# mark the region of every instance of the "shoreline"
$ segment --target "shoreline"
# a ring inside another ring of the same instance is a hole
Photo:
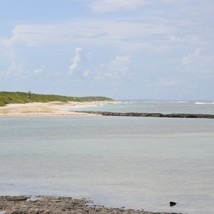
[[[22,117],[29,116],[74,116],[83,115],[81,116],[88,115],[92,115],[87,113],[74,111],[77,108],[84,107],[88,107],[101,106],[109,104],[116,104],[120,102],[118,101],[100,101],[80,102],[65,102],[67,103],[61,102],[56,102],[46,102],[45,103],[37,102],[22,104],[9,104],[6,106],[0,107],[0,117],[17,116],[24,116]]]
[[[112,104],[118,104],[122,101],[93,101],[77,102],[73,101],[67,102],[61,102],[55,101],[53,102],[37,102],[21,104],[9,104],[6,106],[0,107],[0,117],[26,117],[49,116],[103,116],[126,117],[145,117],[168,118],[185,118],[208,119],[214,119],[214,114],[202,114],[180,113],[168,113],[168,114],[153,112],[155,113],[131,112],[118,112],[98,111],[94,111],[78,110],[78,108],[96,107]]]
[[[34,197],[30,196],[0,196],[0,213],[9,214],[55,214],[59,213],[68,214],[72,213],[81,214],[94,214],[98,213],[107,214],[161,214],[171,214],[166,212],[156,212],[144,211],[143,209],[139,210],[131,209],[126,209],[125,207],[117,208],[109,208],[101,205],[97,205],[93,204],[93,201],[86,199],[77,199],[70,197],[65,197],[43,196],[38,196]],[[174,212],[173,212],[173,214],[178,214]]]

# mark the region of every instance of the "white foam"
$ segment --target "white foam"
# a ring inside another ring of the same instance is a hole
[[[193,104],[200,105],[210,105],[214,104],[214,101],[208,102],[200,102],[198,101]]]

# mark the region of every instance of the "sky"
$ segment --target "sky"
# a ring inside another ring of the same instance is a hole
[[[0,91],[31,91],[32,93],[57,94],[73,96],[105,96],[117,99],[180,100],[214,100],[214,0],[208,0],[16,0],[0,0]]]

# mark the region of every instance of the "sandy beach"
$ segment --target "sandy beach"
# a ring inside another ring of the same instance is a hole
[[[21,104],[8,104],[7,106],[1,107],[0,108],[0,116],[53,116],[72,115],[90,115],[86,113],[80,113],[70,110],[72,108],[86,107],[99,106],[103,105],[110,104],[118,103],[118,101],[94,101],[92,102],[65,102],[67,103],[61,102],[56,102],[40,103],[40,102]]]

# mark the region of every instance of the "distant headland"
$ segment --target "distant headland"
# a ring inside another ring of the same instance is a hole
[[[63,96],[59,95],[37,94],[29,92],[0,92],[0,116],[44,116],[77,115],[86,115],[86,113],[78,113],[70,109],[82,106],[86,107],[91,106],[98,106],[117,102],[112,99],[107,97],[97,96],[77,97]]]
[[[62,102],[83,102],[102,101],[113,101],[113,99],[107,97],[99,96],[95,96],[77,97],[65,96],[59,95],[41,94],[31,93],[30,91],[28,92],[0,92],[0,106],[5,106],[8,104],[22,104],[36,102],[51,102],[55,101]]]

